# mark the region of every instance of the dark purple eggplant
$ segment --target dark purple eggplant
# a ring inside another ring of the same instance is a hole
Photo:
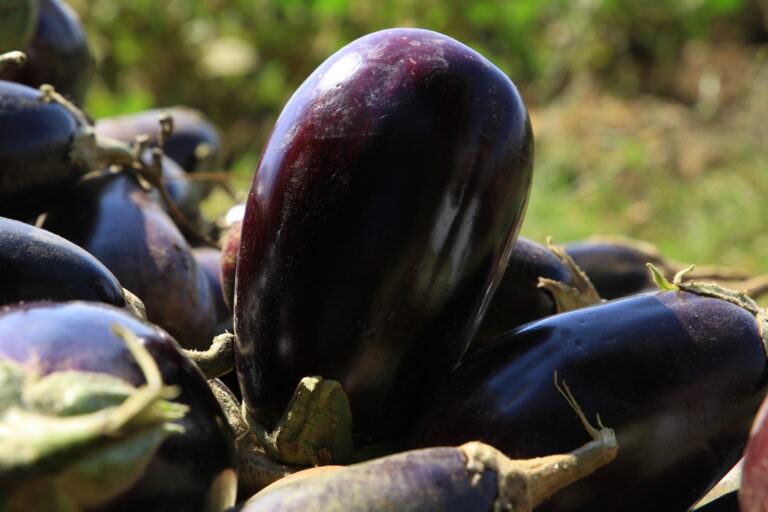
[[[420,29],[391,29],[370,34],[349,44],[330,57],[303,83],[284,108],[263,151],[246,206],[236,280],[235,329],[238,340],[237,369],[249,412],[270,428],[280,416],[301,377],[317,375],[340,381],[351,401],[357,435],[364,441],[397,437],[433,391],[434,385],[456,365],[475,333],[514,244],[526,206],[531,183],[533,140],[528,114],[513,82],[476,51],[442,34]]]
[[[219,171],[221,166],[222,152],[222,144],[217,128],[198,110],[182,106],[175,106],[166,108],[154,109],[97,120],[95,127],[96,133],[128,143],[133,142],[138,135],[149,135],[151,143],[157,143],[160,132],[158,120],[163,113],[169,113],[173,120],[173,131],[165,140],[162,147],[166,155],[175,161],[188,173],[202,173]],[[204,180],[199,183],[203,193],[209,191],[211,187],[203,184],[210,183]]]
[[[197,264],[189,246],[174,223],[156,202],[138,184],[130,174],[119,172],[99,175],[82,180],[47,216],[43,227],[79,245],[100,260],[119,280],[123,286],[138,296],[145,304],[149,320],[164,328],[186,348],[207,349],[210,345],[214,330],[213,302],[207,277]]]
[[[583,439],[572,426],[577,419],[550,386],[554,371],[570,384],[586,414],[599,413],[604,422],[615,428],[620,450],[614,463],[557,494],[537,511],[609,511],[686,510],[728,472],[741,455],[752,418],[766,390],[766,376],[765,315],[754,302],[736,294],[724,293],[723,299],[700,295],[701,289],[678,283],[674,284],[697,293],[680,289],[620,299],[554,316],[517,328],[469,355],[443,385],[436,402],[418,427],[414,447],[437,446],[480,439],[516,459],[557,453]]]
[[[190,411],[177,422],[184,427],[185,433],[168,437],[162,444],[142,476],[132,487],[105,505],[86,509],[92,511],[220,511],[233,504],[235,491],[234,440],[221,409],[201,373],[179,348],[178,344],[165,332],[117,308],[97,303],[78,302],[56,303],[35,302],[0,308],[0,355],[18,362],[39,377],[62,371],[106,373],[123,379],[135,386],[144,383],[144,377],[124,342],[112,328],[118,325],[133,332],[157,362],[164,384],[177,386],[181,393],[174,400],[187,405]]]
[[[38,0],[4,0],[0,5],[0,53],[19,50],[25,47],[31,38],[33,33],[39,7]]]
[[[0,79],[24,84],[35,88],[48,83],[78,106],[83,104],[94,75],[95,63],[89,48],[86,34],[78,16],[72,8],[61,0],[39,0],[39,10],[36,21],[36,27],[29,43],[23,48],[12,48],[16,50],[23,50],[29,59],[24,66],[0,72]]]
[[[56,93],[45,92],[22,85],[0,80],[0,216],[24,220],[33,218],[51,207],[55,201],[64,195],[82,175],[111,163],[132,163],[132,157],[127,147],[105,142],[95,137],[85,117],[57,99]]]
[[[558,313],[557,305],[550,291],[539,286],[539,278],[545,278],[571,286],[573,279],[570,269],[558,257],[542,245],[522,237],[518,237],[503,277],[493,297],[473,343],[478,345],[495,338],[525,323]]]
[[[125,298],[121,285],[112,273],[92,255],[73,243],[48,231],[11,219],[0,218],[0,305],[22,301],[49,300],[63,301],[70,300],[98,301],[120,307],[125,306]]]

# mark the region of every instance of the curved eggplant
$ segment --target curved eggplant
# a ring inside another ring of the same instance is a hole
[[[83,104],[94,75],[95,63],[89,48],[86,34],[78,16],[72,8],[61,0],[39,0],[39,11],[37,15],[35,31],[26,47],[13,49],[23,50],[29,59],[24,66],[0,72],[0,79],[24,84],[35,88],[45,84],[53,85],[58,91],[77,105]]]
[[[302,376],[317,375],[340,381],[350,398],[357,436],[366,442],[398,436],[433,391],[435,383],[455,366],[474,335],[514,244],[526,206],[531,183],[533,140],[528,114],[514,84],[500,70],[472,49],[442,34],[420,29],[391,29],[370,34],[349,44],[325,61],[295,93],[285,107],[263,151],[246,205],[236,279],[235,322],[238,373],[248,410],[268,427],[274,426]]]
[[[568,285],[573,281],[571,271],[553,253],[541,245],[522,237],[518,237],[502,279],[495,292],[479,329],[473,341],[473,345],[479,345],[495,338],[520,325],[558,313],[556,303],[549,291],[539,286],[539,278],[544,278]]]
[[[741,298],[734,293],[727,301],[679,289],[621,299],[549,317],[513,330],[470,355],[444,383],[436,403],[420,425],[414,445],[420,447],[458,443],[476,439],[493,445],[512,458],[524,458],[556,453],[582,440],[577,430],[569,427],[577,420],[550,386],[554,371],[571,385],[586,413],[599,413],[604,422],[615,429],[620,450],[615,462],[559,493],[538,509],[543,511],[604,510],[638,511],[659,510],[686,510],[726,473],[740,457],[754,413],[766,391],[766,350],[763,337],[766,318],[755,305],[745,309],[733,303]]]
[[[95,176],[83,180],[48,213],[43,228],[58,234],[80,246],[96,257],[119,279],[123,286],[138,296],[145,304],[149,320],[164,328],[186,348],[207,349],[210,345],[215,326],[212,295],[208,279],[197,264],[189,246],[173,222],[156,202],[142,189],[130,174],[119,172]]]
[[[92,255],[73,243],[48,231],[15,220],[0,218],[0,305],[21,301],[48,300],[64,301],[69,300],[97,301],[120,307],[124,307],[126,302],[122,287],[113,274]]]
[[[177,343],[161,329],[141,321],[122,310],[98,303],[77,302],[57,303],[34,302],[0,308],[0,355],[18,362],[39,377],[62,371],[106,373],[123,379],[136,386],[143,384],[144,378],[122,339],[112,330],[115,324],[134,332],[156,361],[165,384],[178,386],[180,393],[174,400],[187,405],[190,411],[178,422],[185,430],[184,434],[171,436],[163,442],[141,478],[129,489],[105,505],[87,509],[94,511],[163,511],[174,510],[197,511],[220,511],[233,504],[236,484],[234,470],[234,438],[220,407],[199,370],[184,356]]]

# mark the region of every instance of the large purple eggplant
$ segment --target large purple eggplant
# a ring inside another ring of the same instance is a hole
[[[45,300],[81,300],[102,302],[121,307],[125,305],[125,298],[121,285],[110,271],[92,255],[73,243],[48,231],[17,221],[0,217],[0,305],[22,301]]]
[[[142,189],[130,174],[118,172],[99,175],[83,180],[49,213],[43,227],[79,245],[99,259],[119,280],[123,286],[138,296],[145,304],[149,320],[169,331],[185,348],[207,349],[210,345],[215,324],[211,291],[208,279],[197,264],[187,243],[173,222],[157,203]]]
[[[235,489],[233,436],[220,407],[199,370],[182,352],[177,344],[167,333],[119,309],[98,303],[76,302],[57,303],[34,302],[0,308],[0,355],[22,364],[28,372],[34,372],[38,378],[61,371],[106,373],[123,379],[135,386],[142,385],[144,377],[124,342],[113,329],[117,325],[134,333],[156,361],[164,384],[178,386],[180,393],[175,400],[190,407],[188,413],[177,422],[184,428],[185,433],[170,436],[164,441],[140,478],[127,490],[107,503],[87,510],[94,511],[220,511],[233,504]]]
[[[455,366],[475,332],[512,249],[525,210],[531,182],[533,140],[528,114],[515,86],[498,68],[472,49],[444,35],[421,29],[392,29],[373,33],[351,43],[326,60],[298,89],[283,110],[262,154],[246,206],[236,279],[235,322],[238,373],[248,409],[268,426],[278,419],[302,376],[317,375],[340,381],[350,397],[357,435],[371,441],[399,435],[433,390],[435,383]]]
[[[23,50],[29,59],[25,65],[17,68],[9,68],[0,73],[0,79],[24,84],[33,87],[48,84],[52,85],[62,94],[78,105],[83,104],[95,70],[95,63],[88,45],[87,37],[79,18],[73,9],[62,0],[39,0],[39,10],[33,35],[27,46],[23,48],[12,48],[16,50]]]
[[[615,462],[554,496],[537,511],[612,511],[687,510],[736,463],[742,452],[753,416],[766,390],[766,378],[765,313],[743,296],[725,291],[711,292],[676,282],[680,289],[616,300],[554,316],[523,326],[487,344],[467,358],[445,382],[437,400],[418,430],[414,446],[437,446],[481,439],[514,458],[541,456],[559,452],[583,439],[572,426],[577,419],[550,386],[554,371],[570,384],[586,414],[599,413],[603,421],[615,429],[620,450]]]

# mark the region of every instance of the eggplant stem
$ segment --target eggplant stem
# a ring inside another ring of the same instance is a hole
[[[552,295],[558,313],[561,313],[604,302],[589,278],[586,274],[563,248],[554,245],[550,235],[546,240],[547,248],[568,270],[572,277],[573,286],[547,278],[539,277],[537,287],[545,289]]]
[[[19,51],[11,51],[4,53],[0,54],[0,71],[8,67],[14,66],[15,67],[20,67],[26,63],[27,57],[23,52]]]
[[[211,345],[208,350],[202,351],[191,349],[184,349],[185,354],[190,357],[200,369],[208,380],[216,378],[229,373],[234,367],[234,335],[230,333],[226,332],[215,337],[214,338]]]

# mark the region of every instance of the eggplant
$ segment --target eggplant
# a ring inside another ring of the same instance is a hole
[[[239,249],[241,240],[242,224],[242,220],[237,220],[233,222],[224,236],[221,252],[220,271],[220,279],[222,290],[224,300],[230,311],[234,311],[235,281]]]
[[[39,0],[39,10],[37,14],[35,29],[31,39],[25,47],[12,49],[24,51],[28,58],[27,63],[22,67],[0,71],[0,79],[24,84],[35,88],[48,83],[78,106],[83,105],[95,71],[95,63],[88,44],[88,40],[79,17],[71,7],[61,0]]]
[[[0,305],[22,301],[49,300],[61,301],[74,300],[97,301],[120,307],[127,305],[121,284],[109,270],[92,255],[73,243],[48,231],[17,221],[0,217]]]
[[[52,207],[54,202],[66,193],[82,175],[112,163],[132,164],[133,158],[129,149],[94,135],[88,122],[83,114],[59,99],[58,94],[48,89],[41,91],[27,86],[0,80],[0,216],[23,220],[31,219]]]
[[[224,299],[222,288],[221,277],[220,271],[222,255],[221,251],[210,247],[197,247],[192,249],[192,253],[196,260],[198,265],[204,272],[211,288],[211,293],[214,304],[216,323],[221,324],[231,320],[232,314]]]
[[[0,53],[19,50],[25,47],[31,38],[34,30],[38,9],[38,0],[3,0],[0,4]]]
[[[179,395],[173,400],[188,407],[189,411],[178,423],[185,433],[168,437],[159,448],[143,474],[131,487],[105,504],[86,509],[90,511],[127,511],[131,510],[156,511],[180,510],[191,511],[220,511],[234,504],[235,486],[234,438],[221,409],[201,373],[166,332],[119,309],[104,304],[74,301],[61,303],[35,302],[0,308],[0,356],[17,362],[40,378],[56,372],[96,372],[118,377],[135,386],[144,384],[144,375],[113,327],[117,325],[135,334],[157,363],[164,384],[178,387]]]
[[[569,454],[536,461],[510,460],[492,447],[475,442],[456,447],[440,447],[408,451],[339,469],[321,471],[310,475],[295,474],[271,484],[246,502],[238,512],[286,512],[299,511],[328,512],[336,510],[371,512],[385,511],[428,512],[437,510],[530,512],[548,496],[611,461],[616,454],[615,439],[610,429],[604,429],[593,441]]]
[[[476,331],[516,239],[530,192],[534,140],[528,114],[514,83],[482,55],[443,34],[419,29],[389,29],[364,36],[336,52],[309,76],[285,106],[262,153],[246,205],[237,267],[235,306],[236,362],[247,410],[269,429],[278,420],[302,376],[318,375],[339,381],[349,396],[359,442],[379,442],[399,436],[433,391],[436,383],[456,365]]]
[[[186,348],[207,349],[210,345],[215,325],[212,295],[208,279],[196,262],[190,247],[174,223],[157,203],[144,191],[129,173],[117,172],[93,176],[83,180],[48,213],[42,227],[71,241],[95,256],[116,276],[123,286],[138,296],[145,304],[149,320],[165,329]]]
[[[615,429],[620,450],[615,462],[552,497],[537,510],[545,511],[618,510],[624,511],[687,510],[730,470],[741,455],[753,416],[766,391],[766,313],[744,295],[693,284],[683,284],[677,279],[671,290],[616,300],[549,317],[517,328],[489,343],[467,357],[444,383],[431,410],[424,416],[413,437],[413,447],[442,446],[476,439],[490,444],[516,459],[557,453],[583,439],[570,427],[576,419],[550,386],[555,370],[573,389],[586,413],[598,412],[603,420]]]
[[[199,110],[184,106],[175,106],[164,108],[152,109],[128,114],[98,119],[95,125],[96,133],[128,143],[134,141],[137,136],[148,135],[152,144],[157,143],[160,132],[158,120],[163,113],[169,113],[173,120],[173,131],[164,141],[162,148],[166,155],[172,159],[189,173],[205,173],[218,171],[221,167],[222,153],[222,143],[218,130],[208,118]],[[198,185],[203,196],[213,188],[203,179]]]
[[[542,245],[523,237],[518,237],[502,279],[496,290],[478,331],[473,341],[473,345],[479,345],[503,334],[516,327],[535,320],[558,313],[557,303],[549,290],[539,286],[539,278],[545,278],[569,286],[573,284],[573,277],[569,268],[553,253]]]
[[[757,512],[764,511],[768,505],[768,478],[766,474],[766,469],[768,461],[768,397],[763,402],[753,421],[750,431],[749,439],[745,449],[740,488],[738,492],[742,512]]]

